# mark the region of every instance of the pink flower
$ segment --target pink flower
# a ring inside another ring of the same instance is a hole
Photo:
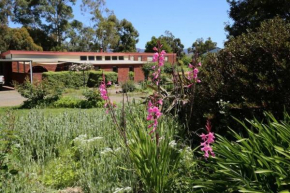
[[[107,85],[111,85],[112,84],[110,80],[107,84]]]
[[[211,146],[209,145],[215,142],[214,141],[215,137],[213,132],[211,132],[211,125],[209,119],[207,122],[206,128],[208,132],[208,134],[204,134],[203,132],[200,136],[201,137],[203,142],[201,144],[201,151],[204,151],[205,154],[204,155],[207,159],[209,156],[209,151],[211,155],[212,156],[214,157],[215,155]]]
[[[153,49],[154,51],[158,51],[158,50],[155,46]]]

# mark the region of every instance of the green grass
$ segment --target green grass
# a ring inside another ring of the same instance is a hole
[[[14,132],[17,137],[12,146],[13,151],[7,155],[7,166],[9,172],[4,175],[1,174],[0,192],[56,192],[67,187],[73,187],[80,186],[84,192],[113,192],[116,188],[131,187],[137,183],[135,173],[131,170],[133,167],[128,160],[128,155],[121,145],[121,141],[117,131],[111,123],[110,119],[105,113],[103,109],[91,109],[87,110],[75,109],[40,109],[22,110],[14,110],[16,117],[14,124]],[[5,128],[10,119],[5,111],[7,109],[1,109],[1,128]],[[16,171],[17,174],[13,174],[9,171]]]

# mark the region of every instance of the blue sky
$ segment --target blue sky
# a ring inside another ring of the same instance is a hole
[[[230,21],[228,14],[229,7],[226,0],[106,0],[106,5],[111,11],[112,9],[119,20],[124,19],[124,18],[133,23],[132,24],[139,33],[139,41],[136,47],[139,48],[145,48],[146,42],[150,41],[152,36],[158,37],[168,30],[177,38],[180,38],[182,43],[186,48],[190,47],[197,38],[206,38],[211,37],[213,41],[217,42],[218,47],[223,47],[224,42],[226,39],[226,32],[224,31],[225,23]],[[80,8],[81,0],[77,0],[77,4],[73,7],[74,11],[75,19],[82,21],[85,25],[90,26],[94,25],[90,21],[90,14],[81,15]],[[19,25],[11,24],[11,27],[19,27]]]
[[[180,38],[185,47],[186,48],[190,47],[197,38],[202,38],[207,39],[209,36],[214,41],[218,43],[218,47],[223,47],[224,42],[226,39],[226,32],[224,31],[225,23],[230,21],[228,14],[229,7],[226,0],[107,0],[106,4],[109,9],[114,11],[115,14],[119,20],[124,19],[124,18],[131,22],[135,28],[139,33],[139,43],[137,44],[137,48],[145,48],[146,42],[151,40],[152,35],[158,37],[168,30],[177,38]],[[89,15],[86,16],[80,15],[78,6],[81,0],[77,0],[79,1],[74,9],[74,13],[77,19],[82,18],[83,22],[90,26]]]

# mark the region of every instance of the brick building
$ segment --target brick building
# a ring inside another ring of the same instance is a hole
[[[4,75],[7,83],[11,83],[12,81],[23,82],[26,76],[30,76],[31,79],[36,80],[42,80],[42,72],[53,71],[55,72],[60,71],[64,71],[68,70],[71,64],[82,63],[89,63],[93,65],[95,70],[114,71],[118,73],[118,81],[123,82],[129,79],[129,73],[130,71],[134,72],[134,81],[138,82],[144,80],[144,75],[141,67],[146,63],[152,61],[153,57],[153,53],[115,53],[93,52],[62,52],[40,51],[25,51],[11,50],[1,54],[0,67],[0,74]],[[165,55],[165,62],[174,63],[176,59],[176,54],[170,53]]]

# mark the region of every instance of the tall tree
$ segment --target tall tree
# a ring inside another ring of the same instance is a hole
[[[45,19],[47,24],[43,24],[44,28],[52,34],[53,34],[59,47],[66,38],[64,35],[66,30],[69,28],[69,22],[73,17],[73,12],[72,8],[69,4],[70,2],[73,6],[75,4],[76,0],[45,0],[47,1],[42,1],[42,7],[43,11],[42,15]]]
[[[203,38],[198,38],[192,45],[192,47],[188,49],[188,52],[193,52],[199,54],[197,55],[201,55],[215,48],[216,48],[217,44],[217,43],[212,41],[210,37],[206,40],[205,42]]]
[[[183,52],[184,46],[183,44],[182,44],[180,39],[179,38],[175,38],[175,37],[171,32],[167,30],[166,32],[165,30],[165,35],[161,35],[160,38],[165,40],[169,46],[170,46],[173,53],[176,53],[178,59],[182,58],[183,54],[184,56],[184,50]]]
[[[138,40],[139,35],[138,31],[133,27],[132,23],[125,19],[122,19],[118,24],[118,34],[120,38],[118,44],[115,46],[114,51],[115,52],[136,52],[136,44],[138,43],[139,39]]]
[[[225,29],[228,31],[229,35],[235,37],[244,33],[249,29],[253,30],[260,26],[260,23],[265,20],[274,18],[274,17],[278,16],[286,20],[290,20],[290,0],[227,0],[230,6],[229,15],[234,22],[232,25],[227,25]]]
[[[100,45],[105,51],[109,48],[115,48],[118,43],[120,39],[118,32],[117,26],[118,24],[118,20],[115,15],[111,15],[107,18],[104,18],[99,22],[98,27],[96,31],[97,38]]]
[[[171,50],[170,44],[169,46],[165,39],[161,38],[156,38],[154,35],[151,39],[151,41],[148,41],[145,46],[145,52],[152,53],[156,52],[152,49],[155,47],[157,47],[157,43],[159,40],[162,45],[162,50],[165,50],[166,53],[172,53],[172,48]]]
[[[13,5],[11,0],[0,0],[0,25],[6,25],[8,26],[9,17],[12,17],[13,15],[13,11],[12,13],[13,7]]]

